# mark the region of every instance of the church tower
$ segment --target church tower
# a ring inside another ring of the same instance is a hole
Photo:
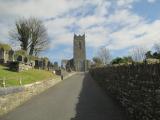
[[[85,40],[85,33],[84,35],[80,36],[82,35],[74,35],[74,40],[73,49],[74,53],[73,51],[74,66],[76,71],[86,71],[86,55]]]

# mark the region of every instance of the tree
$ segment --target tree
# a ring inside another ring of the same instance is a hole
[[[156,52],[153,53],[153,58],[158,59],[160,59],[160,53]]]
[[[123,63],[127,64],[125,63],[131,63],[133,61],[131,57],[129,56],[125,57],[122,57],[124,58],[118,57],[117,57],[114,59],[113,59],[111,63],[114,64],[118,64]]]
[[[129,63],[133,62],[133,60],[131,56],[126,56],[128,57],[123,57],[123,63]]]
[[[93,61],[96,67],[97,66],[101,66],[102,64],[102,63],[101,59],[97,57],[93,57]]]
[[[19,19],[17,22],[16,20],[15,27],[13,30],[11,30],[9,34],[11,39],[14,40],[21,42],[20,43],[21,49],[27,51],[29,47],[29,41],[30,33],[29,29],[30,29],[28,25],[28,21],[25,19]]]
[[[29,54],[31,55],[35,54],[36,55],[43,50],[45,50],[48,46],[49,40],[48,42],[48,37],[46,29],[42,22],[42,21],[39,20],[35,18],[30,18],[28,21],[31,34],[30,38],[32,42],[31,41],[30,50]]]
[[[123,62],[123,59],[120,57],[115,57],[117,58],[113,59],[111,63],[114,64],[119,64]]]
[[[160,54],[160,43],[156,43],[154,44],[154,48],[158,54],[159,52]]]
[[[36,18],[23,19],[25,18],[21,19],[17,21],[16,20],[16,25],[15,25],[16,27],[10,32],[10,36],[12,40],[16,40],[16,41],[20,42],[21,48],[23,50],[27,51],[29,55],[36,55],[40,52],[44,50],[48,47],[49,43],[47,32],[47,31],[41,20],[40,20]]]
[[[153,54],[152,56],[151,51],[147,51],[145,54],[146,59],[151,58],[153,58]]]
[[[134,48],[133,48],[131,52],[132,52],[131,55],[132,59],[137,62],[143,61],[145,59],[145,55],[146,51],[145,48],[141,47],[136,47]]]
[[[109,64],[111,59],[111,55],[109,49],[104,48],[106,47],[101,47],[98,51],[97,55],[100,60],[101,60],[103,65],[105,65]]]

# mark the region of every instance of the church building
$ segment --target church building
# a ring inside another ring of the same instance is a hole
[[[85,34],[83,35],[78,35],[74,34],[73,43],[73,59],[67,61],[69,62],[66,62],[66,59],[64,63],[63,61],[64,61],[63,59],[61,65],[62,63],[62,65],[64,64],[66,65],[64,65],[66,69],[70,69],[74,71],[83,72],[88,70],[90,66],[90,61],[86,59],[86,53],[85,38]]]

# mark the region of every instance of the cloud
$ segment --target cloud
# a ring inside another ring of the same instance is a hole
[[[148,0],[149,3],[155,3],[157,1],[155,0]]]
[[[151,48],[153,43],[160,39],[159,34],[160,24],[160,20],[156,19],[151,22],[148,21],[148,19],[141,16],[131,9],[134,5],[134,3],[137,3],[141,0],[115,0],[117,1],[109,0],[57,0],[15,0],[0,0],[0,38],[1,36],[0,42],[4,42],[9,43],[8,36],[8,32],[14,24],[15,20],[21,17],[27,17],[34,16],[39,18],[43,20],[46,27],[47,28],[50,41],[50,51],[47,53],[49,57],[53,52],[51,51],[57,50],[56,58],[62,56],[67,57],[72,54],[66,51],[72,51],[73,43],[73,37],[74,33],[81,34],[86,34],[86,45],[94,50],[101,46],[105,46],[113,50],[119,50],[126,49],[136,46],[140,45],[144,45],[149,48]],[[157,0],[148,0],[148,2],[154,2]]]
[[[2,1],[0,5],[0,9],[1,11],[5,11],[4,13],[2,12],[0,14],[3,15],[3,14],[21,16],[21,15],[29,17],[28,16],[46,17],[55,16],[74,8],[79,7],[79,3],[80,5],[82,1],[77,2],[79,1],[69,0],[59,0],[58,2],[54,0],[26,0],[28,1],[20,0],[15,0],[11,1]],[[8,7],[11,6],[13,7]]]
[[[160,32],[157,30],[160,29],[160,20],[156,20],[158,21],[155,21],[151,23],[143,23],[143,22],[138,24],[137,26],[131,27],[126,27],[118,31],[111,34],[112,44],[107,47],[110,47],[110,49],[123,49],[129,47],[140,46],[144,46],[149,49],[152,48],[152,47],[154,43],[159,41],[160,39],[159,35],[157,34],[160,34]]]

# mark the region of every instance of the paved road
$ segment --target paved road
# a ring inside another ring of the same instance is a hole
[[[79,73],[69,78],[49,89],[41,94],[34,97],[30,100],[24,104],[14,110],[1,118],[0,119],[1,120],[126,120],[124,112],[106,95],[90,77],[89,75],[85,75],[84,73]]]

